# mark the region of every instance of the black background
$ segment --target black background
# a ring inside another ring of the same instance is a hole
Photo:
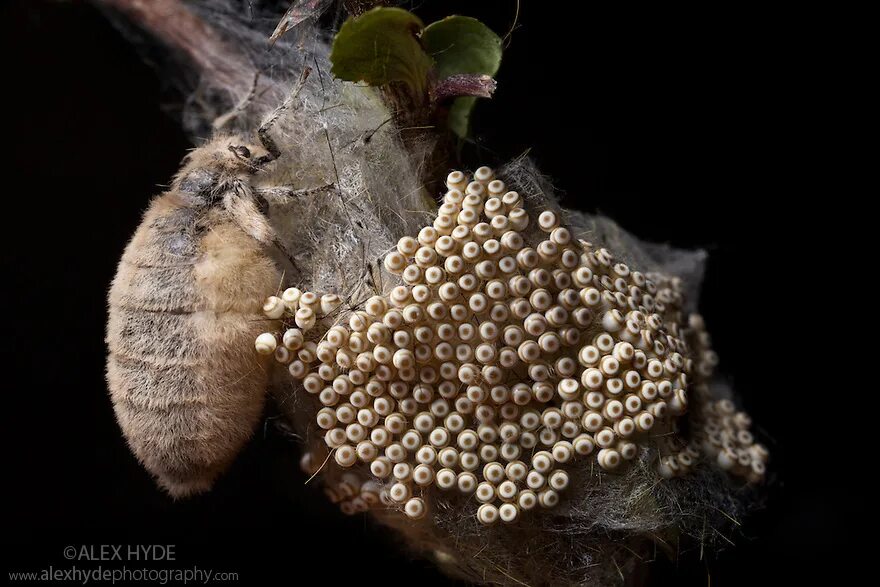
[[[296,585],[311,577],[339,580],[381,580],[391,584],[447,582],[428,563],[408,558],[387,535],[360,517],[344,518],[315,490],[305,489],[293,447],[269,426],[259,433],[211,494],[177,505],[158,492],[126,448],[114,420],[103,377],[105,295],[119,255],[148,200],[173,174],[188,144],[176,121],[159,107],[171,97],[160,92],[159,77],[96,10],[84,3],[17,2],[3,5],[3,55],[8,133],[5,139],[3,270],[8,324],[2,345],[10,385],[4,385],[4,531],[6,567],[15,571],[63,565],[63,546],[87,544],[176,544],[177,561]],[[795,383],[780,376],[791,317],[777,311],[782,293],[773,285],[788,263],[789,222],[774,210],[796,195],[783,170],[794,136],[800,100],[788,90],[793,57],[768,16],[713,9],[648,14],[629,7],[617,15],[573,3],[524,2],[504,60],[496,98],[480,105],[476,120],[477,142],[505,159],[527,150],[565,193],[566,206],[606,213],[640,236],[684,247],[705,247],[711,254],[701,306],[723,363],[773,456],[766,508],[749,519],[736,547],[717,553],[686,552],[678,562],[656,561],[652,566],[655,584],[725,585],[818,572],[821,557],[795,559],[793,553],[823,552],[837,540],[840,525],[837,501],[817,485],[803,486],[795,473],[793,395],[812,393],[810,381]],[[516,2],[445,2],[430,0],[413,8],[427,23],[452,12],[477,16],[501,34],[512,26]]]

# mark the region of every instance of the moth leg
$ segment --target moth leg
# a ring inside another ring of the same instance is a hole
[[[287,260],[298,274],[302,274],[301,270],[297,264],[293,256],[281,242],[277,237],[273,237],[272,242],[276,249],[280,251]]]
[[[254,189],[255,195],[263,198],[269,203],[282,205],[288,203],[293,199],[298,197],[315,195],[335,189],[335,183],[330,183],[323,186],[313,188],[295,189],[288,186],[266,187],[258,187]]]
[[[311,71],[311,67],[305,67],[295,88],[288,96],[279,107],[277,107],[270,117],[264,121],[257,132],[259,140],[268,153],[268,154],[256,160],[256,165],[262,165],[273,161],[281,156],[281,151],[274,139],[270,136],[269,132],[283,113],[289,108],[300,92]]]
[[[260,212],[260,198],[256,197],[252,199],[243,197],[239,194],[231,192],[224,196],[225,207],[232,221],[244,232],[264,246],[273,246],[283,254],[297,272],[302,273],[292,255],[281,242],[265,215]]]

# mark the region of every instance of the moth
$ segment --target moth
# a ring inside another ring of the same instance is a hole
[[[260,188],[255,182],[265,168],[281,154],[268,129],[302,86],[307,71],[296,90],[257,133],[258,141],[249,142],[244,136],[219,136],[189,153],[169,189],[153,199],[122,256],[109,292],[109,314],[106,333],[108,352],[106,376],[116,418],[132,451],[161,487],[176,498],[207,491],[248,440],[260,417],[266,395],[267,369],[253,353],[253,339],[268,326],[259,300],[280,285],[281,273],[269,253],[272,246],[283,250],[266,216],[269,198],[278,199],[303,193],[284,188]]]

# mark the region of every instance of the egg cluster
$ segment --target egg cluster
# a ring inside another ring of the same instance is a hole
[[[759,482],[764,478],[769,454],[766,448],[757,442],[751,431],[751,419],[745,412],[737,411],[731,399],[715,399],[708,388],[718,362],[718,356],[711,348],[711,340],[700,315],[692,314],[689,318],[689,326],[692,354],[695,358],[695,376],[693,390],[699,405],[692,419],[695,426],[691,445],[687,449],[694,458],[682,461],[674,455],[661,462],[660,472],[665,476],[673,476],[685,473],[690,469],[696,456],[705,456],[723,470],[752,482]]]
[[[593,458],[602,469],[612,470],[637,457],[641,445],[674,429],[674,421],[688,409],[689,377],[693,367],[683,325],[681,284],[675,278],[632,270],[605,249],[574,238],[551,209],[536,216],[537,231],[519,196],[483,166],[470,179],[458,170],[447,176],[447,191],[432,226],[425,226],[416,237],[403,237],[384,259],[384,268],[402,281],[386,296],[372,296],[317,338],[310,335],[317,318],[334,313],[340,298],[291,289],[267,301],[264,310],[271,319],[292,315],[295,326],[280,334],[265,333],[256,340],[257,352],[274,355],[321,405],[315,420],[338,466],[371,473],[372,480],[351,474],[327,494],[345,509],[361,511],[379,503],[397,507],[416,520],[428,511],[422,496],[430,487],[473,495],[478,502],[477,517],[482,523],[513,522],[527,509],[554,506],[570,481],[567,469],[578,459]],[[658,462],[658,472],[667,477],[684,472],[700,454],[693,445]],[[718,453],[735,468],[742,458],[728,459],[729,418],[712,421],[723,446]],[[307,470],[316,471],[314,455],[307,455]],[[734,434],[737,443],[747,440],[741,431]]]
[[[703,427],[705,434],[702,446],[704,452],[715,459],[719,467],[754,482],[759,481],[764,477],[766,470],[766,462],[769,455],[767,450],[763,445],[756,443],[753,435],[750,431],[751,419],[745,412],[737,411],[732,401],[728,399],[724,399],[708,403],[702,413],[705,420]]]

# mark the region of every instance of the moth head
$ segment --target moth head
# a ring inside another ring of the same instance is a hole
[[[233,188],[237,182],[245,181],[263,167],[266,152],[264,148],[238,136],[233,136],[216,139],[190,152],[185,159],[183,167],[176,177],[173,186],[183,196],[196,205],[212,204],[220,195]]]

